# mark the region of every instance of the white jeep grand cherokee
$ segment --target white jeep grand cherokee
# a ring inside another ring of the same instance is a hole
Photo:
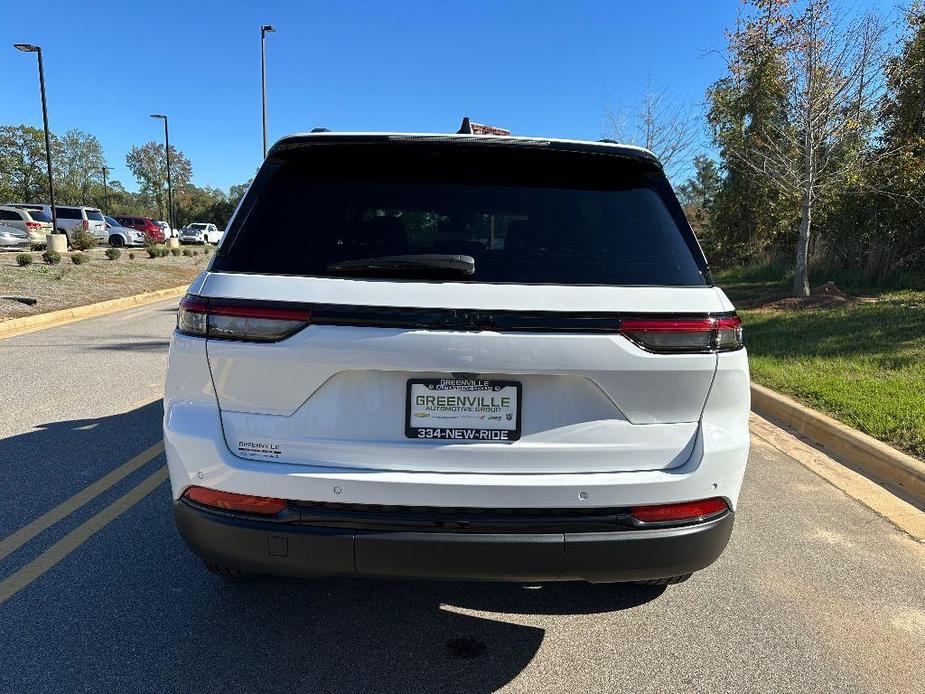
[[[493,136],[318,133],[290,136],[276,143],[234,216],[220,250],[181,303],[166,382],[164,431],[177,524],[183,538],[210,570],[223,574],[406,576],[520,581],[677,582],[716,560],[728,542],[748,451],[749,375],[739,320],[724,293],[714,286],[704,257],[655,156],[642,149],[614,144]]]

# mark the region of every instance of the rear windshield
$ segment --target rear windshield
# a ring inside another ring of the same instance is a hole
[[[87,219],[95,221],[105,221],[103,215],[99,210],[86,210]]]
[[[706,265],[664,176],[650,164],[611,156],[477,147],[371,146],[309,148],[289,155],[287,161],[267,164],[249,194],[212,269],[218,271],[329,277],[422,279],[419,268],[400,269],[346,262],[395,256],[471,256],[475,271],[446,270],[446,280],[493,283],[704,286]],[[441,270],[427,272],[430,281]]]
[[[38,222],[51,222],[52,220],[50,216],[43,211],[39,210],[28,210],[28,213],[32,220]]]

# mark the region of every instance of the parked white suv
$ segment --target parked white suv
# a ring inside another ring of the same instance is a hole
[[[74,229],[80,226],[92,233],[100,243],[106,243],[108,239],[105,219],[101,211],[97,208],[81,206],[56,205],[57,230],[66,235],[70,244],[71,234]],[[46,204],[42,206],[43,211],[51,218],[51,206]]]
[[[724,293],[713,285],[707,263],[656,158],[644,149],[613,144],[505,137],[322,133],[286,137],[274,146],[230,224],[227,239],[181,303],[166,378],[164,433],[178,531],[211,570],[226,575],[367,575],[538,581],[675,583],[715,561],[727,544],[748,453],[749,374],[739,320]]]

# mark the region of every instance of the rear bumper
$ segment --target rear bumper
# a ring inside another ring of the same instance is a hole
[[[714,520],[682,527],[601,532],[523,534],[484,534],[453,532],[370,531],[272,522],[207,511],[182,500],[175,503],[175,520],[181,536],[196,555],[226,566],[259,573],[288,576],[350,575],[506,581],[540,581],[583,580],[593,582],[615,582],[661,578],[685,574],[705,568],[719,557],[729,540],[734,520],[732,511]]]

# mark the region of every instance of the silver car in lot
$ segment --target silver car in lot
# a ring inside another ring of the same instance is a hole
[[[7,250],[25,250],[27,251],[31,249],[31,241],[28,233],[15,228],[5,223],[0,223],[0,249]]]
[[[109,216],[104,216],[107,227],[108,244],[113,247],[132,246],[143,246],[146,242],[146,237],[144,233],[132,228],[123,226],[115,219]]]

